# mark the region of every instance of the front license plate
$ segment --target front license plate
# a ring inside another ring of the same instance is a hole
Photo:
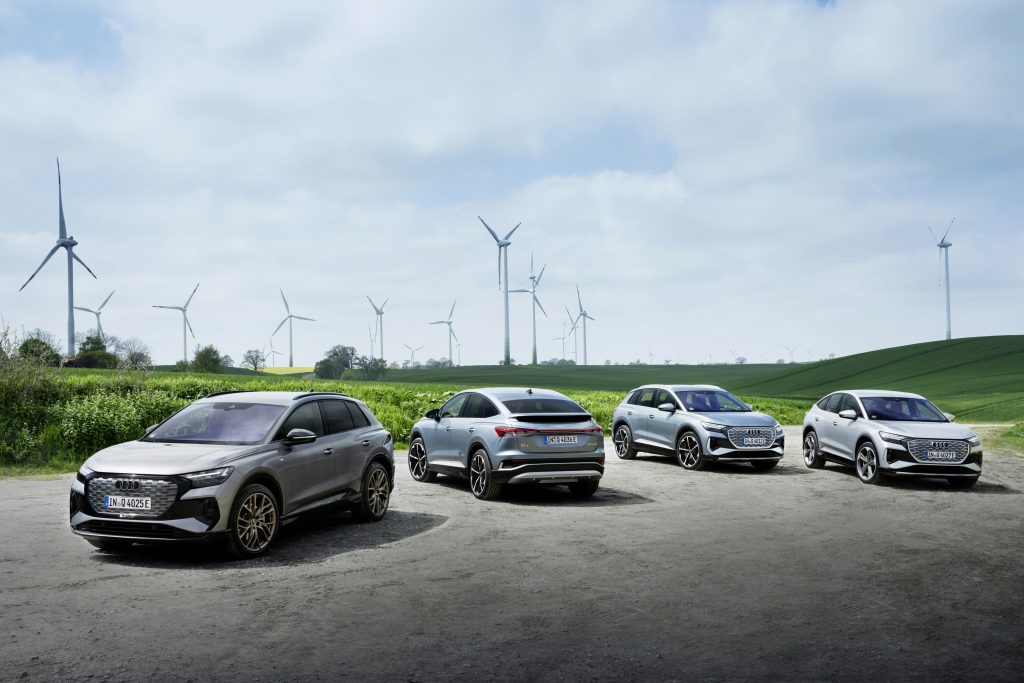
[[[957,453],[949,451],[926,451],[925,456],[925,460],[940,461],[954,461],[960,459]]]
[[[764,437],[742,437],[741,441],[741,445],[746,446],[764,446],[768,445],[768,439]]]
[[[579,444],[579,437],[575,435],[554,435],[552,436],[545,436],[544,441],[545,445]]]
[[[151,499],[147,497],[106,496],[104,500],[104,506],[108,509],[143,511],[151,510]]]

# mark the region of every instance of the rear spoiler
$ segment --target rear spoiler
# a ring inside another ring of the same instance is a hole
[[[533,413],[531,414],[515,414],[511,416],[512,419],[524,422],[547,423],[570,422],[580,422],[593,419],[592,415],[588,413]]]

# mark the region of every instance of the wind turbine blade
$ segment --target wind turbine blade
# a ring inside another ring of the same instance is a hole
[[[484,226],[494,239],[496,243],[500,242],[498,235],[495,232],[482,218],[483,217],[478,216],[478,218]]]
[[[945,241],[955,221],[955,216],[947,229],[947,230],[943,236],[942,241]]]
[[[531,293],[532,290],[524,289],[516,289],[512,290],[509,290],[510,293]]]
[[[98,279],[96,275],[78,255],[74,253],[73,248],[70,252],[73,259],[79,262],[94,278],[94,279]]]
[[[531,253],[530,268],[530,272],[531,278],[532,278],[534,271],[534,255],[532,251]]]
[[[521,223],[519,223],[510,231],[506,235],[504,238],[504,241],[508,241],[516,230],[520,227]]]
[[[584,310],[582,304],[580,292],[578,284],[576,286],[578,298],[579,308],[581,312]]]
[[[187,317],[187,313],[183,311],[184,318],[186,325],[188,328],[193,337],[195,340],[195,336],[194,332],[191,327],[189,319]]]
[[[592,321],[596,321],[597,320],[585,312],[583,315],[584,319],[585,318]]]
[[[453,300],[453,304],[452,306],[448,317],[449,321],[452,319],[453,314],[454,310],[457,300]]]
[[[413,351],[412,347],[411,347],[407,344],[403,343],[403,347],[404,345],[408,350]]]
[[[75,306],[74,309],[79,310],[95,314],[98,312],[84,307]]]
[[[62,204],[62,193],[61,178],[59,162],[59,157],[57,157],[58,182],[59,200],[59,235],[61,239],[67,238],[67,233]]]
[[[100,306],[98,310],[102,310],[107,303],[115,292],[117,290],[112,290],[110,293]]]
[[[190,295],[183,308],[187,308],[195,294],[198,288],[200,283],[199,284],[198,282],[193,291]]]
[[[542,268],[541,272],[540,273],[536,278],[534,285],[534,287],[539,286],[542,277],[546,269],[546,263]]]
[[[46,257],[45,257],[40,265],[19,289],[19,291],[23,290],[27,285],[45,265],[48,261],[60,247],[60,244],[52,248]]]
[[[449,325],[449,327],[450,333],[457,343],[458,342],[459,342],[458,336],[454,333],[454,329]]]
[[[385,307],[389,300],[389,298],[386,298],[380,307],[381,313],[383,313],[383,308]]]
[[[282,320],[278,327],[275,329],[271,336],[275,335],[277,331],[279,331],[284,324],[288,321],[291,316],[290,315],[283,320]]]
[[[420,346],[413,350],[415,351],[419,351],[426,347],[423,346]]]
[[[157,305],[152,305],[152,307],[153,307],[172,310],[179,310],[179,311],[183,310],[182,307],[177,306]]]
[[[433,325],[442,324],[446,324],[449,322],[444,320],[438,320],[440,321],[436,321],[428,323],[428,324]]]
[[[286,308],[286,312],[290,315],[290,308],[284,294],[283,293],[283,289],[278,291],[280,291],[282,298],[282,299]]]
[[[292,318],[301,320],[310,321],[314,321],[316,320],[312,318],[295,315],[292,316]]]
[[[369,296],[367,295],[366,297],[375,311],[375,312],[379,313],[379,309]]]
[[[544,313],[545,317],[549,317],[546,311],[537,297],[535,293],[533,295],[533,299],[534,301],[543,313]]]
[[[929,225],[928,229],[931,235],[937,244],[940,242],[939,238],[937,237],[935,233]]]

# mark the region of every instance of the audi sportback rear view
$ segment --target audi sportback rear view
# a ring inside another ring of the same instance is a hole
[[[613,441],[618,457],[631,460],[641,451],[657,454],[672,454],[684,469],[698,470],[711,461],[749,462],[755,469],[766,470],[774,468],[784,454],[784,438],[781,425],[773,416],[753,411],[751,407],[725,390],[712,385],[646,385],[631,391],[614,411],[612,423]]]
[[[924,397],[912,393],[878,390],[835,391],[821,399],[806,413],[803,428],[803,451],[805,465],[815,469],[822,468],[827,460],[854,466],[858,477],[865,483],[876,484],[882,475],[944,477],[952,487],[966,488],[976,483],[981,473],[983,456],[982,443],[976,434],[968,428],[954,423],[953,416],[942,412]]]
[[[504,485],[533,484],[567,484],[573,495],[586,497],[595,494],[604,470],[603,430],[583,408],[565,396],[553,391],[537,389],[493,388],[467,391],[456,394],[439,409],[430,410],[412,429],[409,456],[410,474],[419,482],[431,481],[439,474],[468,478],[471,492],[478,498],[488,500],[496,498]]]
[[[102,549],[119,549],[134,543],[222,537],[230,551],[238,557],[254,557],[266,552],[278,535],[281,524],[302,513],[332,505],[350,508],[360,521],[379,521],[387,512],[394,479],[393,439],[363,403],[344,395],[327,393],[240,392],[211,395],[190,405],[148,431],[143,438],[104,449],[90,457],[81,468],[70,492],[70,522],[72,531]]]

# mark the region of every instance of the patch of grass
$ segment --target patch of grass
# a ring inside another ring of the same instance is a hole
[[[1013,426],[999,433],[994,439],[994,445],[1014,451],[1021,455],[1024,455],[1024,423],[1018,423]]]

